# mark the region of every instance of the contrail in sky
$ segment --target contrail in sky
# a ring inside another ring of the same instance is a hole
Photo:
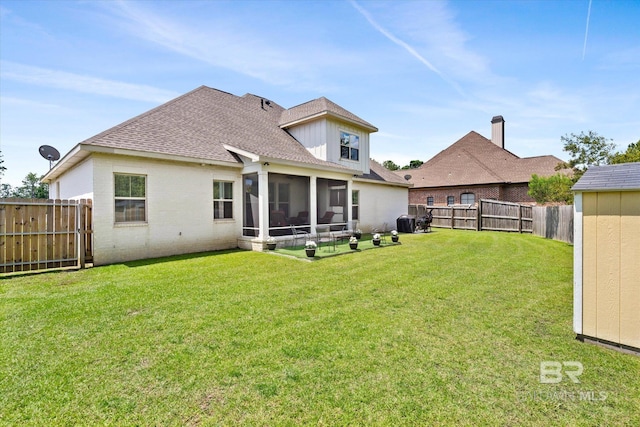
[[[582,60],[584,60],[586,52],[587,41],[589,28],[590,16],[591,10],[592,0],[589,0],[588,10],[586,27],[584,41],[583,49]]]
[[[370,14],[353,0],[349,1],[355,9],[368,21],[371,26],[391,41],[404,49],[415,58],[453,87],[457,92],[464,96],[466,96],[462,88],[439,70],[407,43],[399,39],[384,28],[373,19]]]

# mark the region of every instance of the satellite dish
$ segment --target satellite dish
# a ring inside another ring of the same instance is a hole
[[[54,161],[56,161],[60,159],[60,154],[57,149],[51,146],[45,145],[39,147],[39,152],[42,157],[48,160],[49,160],[50,168],[51,169],[53,160]]]
[[[409,180],[413,177],[409,174],[405,174],[407,175],[404,175],[404,179],[408,181]]]

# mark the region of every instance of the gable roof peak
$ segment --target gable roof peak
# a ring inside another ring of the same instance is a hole
[[[279,125],[282,129],[314,120],[323,117],[333,117],[353,124],[366,129],[371,132],[375,132],[379,130],[370,123],[364,120],[327,98],[323,96],[298,105],[285,110],[281,114]]]

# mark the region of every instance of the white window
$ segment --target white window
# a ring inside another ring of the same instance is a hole
[[[447,205],[450,205],[448,206],[455,204],[455,200],[454,196],[447,196]]]
[[[357,135],[350,134],[346,132],[340,132],[340,140],[341,158],[346,159],[358,161],[359,159],[359,136]]]
[[[427,205],[429,206],[433,206],[434,204],[434,197],[432,196],[428,196],[427,199]]]
[[[352,220],[359,220],[359,190],[353,190],[352,193]]]
[[[233,182],[217,181],[213,181],[214,207],[214,219],[233,219]]]
[[[473,193],[462,193],[461,196],[461,204],[471,204],[469,205],[475,204],[475,194]]]
[[[120,174],[114,174],[115,213],[115,223],[134,222],[146,222],[146,176],[142,175]]]

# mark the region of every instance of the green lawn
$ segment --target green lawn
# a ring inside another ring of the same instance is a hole
[[[0,425],[238,425],[640,425],[640,358],[576,341],[572,329],[572,248],[565,244],[528,235],[436,229],[430,234],[401,235],[402,244],[309,262],[268,253],[230,251],[114,265],[78,271],[13,277],[0,282]],[[577,385],[564,376],[558,385],[539,382],[541,361],[578,361],[585,367]]]

